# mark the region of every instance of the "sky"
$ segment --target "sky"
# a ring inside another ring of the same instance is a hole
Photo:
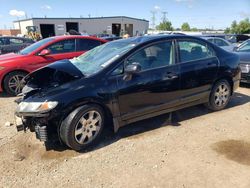
[[[191,27],[201,28],[224,29],[230,26],[233,20],[239,21],[246,18],[250,18],[250,0],[128,0],[124,1],[116,0],[0,0],[0,29],[9,28],[13,27],[13,20],[22,19],[33,17],[80,17],[80,16],[84,17],[127,16],[149,20],[152,25],[152,11],[156,13],[156,25],[162,20],[162,12],[167,12],[166,18],[171,21],[174,28],[180,28],[183,22],[188,22]]]

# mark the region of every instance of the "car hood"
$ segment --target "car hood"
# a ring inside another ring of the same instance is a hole
[[[243,63],[250,63],[250,52],[237,52],[237,54],[238,54],[240,58],[240,62]]]
[[[2,61],[9,60],[17,58],[23,57],[24,55],[13,53],[10,53],[6,54],[0,55],[0,64]]]
[[[31,73],[27,76],[24,78],[25,86],[23,89],[22,94],[26,96],[27,95],[31,95],[38,92],[39,91],[47,91],[50,89],[58,87],[62,85],[84,77],[84,76],[80,70],[76,67],[68,60],[61,60],[39,69]]]

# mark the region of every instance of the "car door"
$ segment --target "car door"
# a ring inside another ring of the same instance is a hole
[[[86,39],[77,38],[79,39],[76,39],[76,52],[79,56],[80,55],[86,52],[87,51],[92,49],[102,44],[104,44],[100,41],[91,39],[84,38]]]
[[[143,48],[137,51],[125,60],[125,67],[133,63],[140,63],[141,67],[141,71],[137,74],[132,75],[131,79],[127,80],[124,79],[124,75],[117,77],[117,81],[118,93],[117,93],[120,112],[121,114],[122,120],[127,120],[135,118],[152,113],[158,112],[173,106],[174,103],[178,101],[179,93],[179,65],[175,64],[174,45],[173,41],[166,41],[153,44]]]
[[[66,59],[70,59],[77,56],[76,51],[76,47],[75,43],[76,43],[75,39],[65,39],[67,40],[62,40],[49,45],[36,54],[33,59],[32,62],[29,63],[29,68],[33,70],[35,70],[41,67],[48,65],[48,64],[59,60]],[[38,54],[45,49],[46,49],[50,51],[51,52],[47,55],[42,56]]]
[[[179,60],[181,76],[180,85],[182,103],[191,102],[196,100],[200,100],[200,99],[209,95],[212,86],[217,76],[218,69],[219,65],[219,61],[214,51],[211,46],[204,42],[199,40],[191,39],[180,39],[182,40],[177,40],[178,46]]]

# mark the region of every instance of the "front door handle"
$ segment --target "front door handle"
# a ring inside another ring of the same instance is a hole
[[[171,80],[179,78],[178,77],[178,75],[174,73],[170,73],[172,72],[168,73],[167,73],[164,78],[164,80]]]

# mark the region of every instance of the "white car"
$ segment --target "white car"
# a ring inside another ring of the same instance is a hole
[[[234,44],[233,44],[226,40],[222,38],[218,37],[201,37],[203,38],[222,48],[227,51],[228,51],[232,52],[237,46]]]

